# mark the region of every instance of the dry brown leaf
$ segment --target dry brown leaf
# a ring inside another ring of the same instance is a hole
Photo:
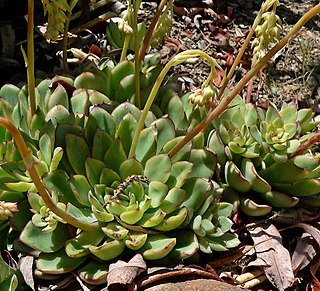
[[[19,261],[19,268],[27,285],[33,290],[35,290],[35,285],[33,275],[33,267],[34,257],[30,256],[22,256]]]
[[[256,245],[256,253],[257,259],[249,264],[249,266],[261,266],[263,269],[266,276],[271,283],[279,290],[284,290],[292,286],[294,282],[294,274],[292,269],[291,258],[288,250],[283,246],[282,242],[282,238],[278,230],[273,224],[269,223],[265,223],[260,225],[253,228],[248,229],[253,240]],[[265,243],[261,241],[266,240]]]
[[[297,239],[297,244],[292,256],[292,266],[294,273],[295,274],[296,274],[301,270],[310,264],[310,263],[316,255],[317,253],[313,245],[314,240],[311,235],[307,233],[303,233],[301,237]]]
[[[145,262],[141,254],[136,254],[129,262],[125,262],[120,260],[113,264],[110,264],[108,277],[107,278],[108,283],[108,287],[113,284],[131,284],[137,275],[146,270],[147,267]]]

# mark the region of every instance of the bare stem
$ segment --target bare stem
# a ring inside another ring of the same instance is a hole
[[[20,154],[25,164],[27,170],[40,195],[46,204],[50,209],[53,212],[68,223],[72,225],[77,228],[84,230],[92,231],[96,230],[100,228],[99,222],[91,223],[86,223],[77,219],[57,206],[48,193],[46,189],[41,181],[39,176],[33,164],[32,159],[32,155],[31,151],[27,146],[21,134],[10,119],[2,117],[0,117],[0,125],[5,127],[11,134],[14,139],[17,146]]]
[[[143,60],[150,43],[151,38],[155,27],[158,21],[158,20],[162,13],[163,9],[167,2],[167,0],[161,0],[160,4],[159,4],[157,12],[155,14],[152,19],[145,36],[139,50],[139,56],[138,60],[140,64]]]
[[[316,133],[306,141],[300,145],[296,151],[290,155],[289,154],[289,158],[294,158],[294,157],[299,155],[306,151],[309,148],[319,140],[320,140],[320,131],[319,131]]]
[[[288,34],[279,41],[258,63],[240,80],[230,93],[229,95],[222,99],[221,103],[200,123],[188,134],[184,137],[182,141],[175,146],[169,153],[169,156],[172,157],[184,146],[191,140],[200,132],[205,129],[208,125],[226,109],[228,105],[235,97],[244,87],[248,83],[251,78],[257,74],[262,67],[266,65],[273,55],[274,55],[281,49],[298,33],[302,26],[306,23],[313,17],[320,12],[320,4],[318,4],[301,17],[299,21],[295,24]]]
[[[27,69],[28,87],[30,104],[31,116],[35,115],[36,110],[35,95],[35,87],[34,66],[34,0],[28,0],[28,15],[27,36]]]
[[[133,103],[134,103],[136,107],[140,108],[141,107],[141,103],[140,80],[140,70],[139,49],[139,45],[138,22],[138,11],[141,1],[136,1],[138,2],[133,5],[132,22],[133,32],[134,38],[134,42],[135,62],[134,66],[135,68],[134,74],[135,86],[135,93]]]
[[[63,49],[62,47],[63,53],[63,66],[64,70],[68,70],[67,54],[68,42],[68,35],[69,27],[71,16],[71,11],[68,10],[66,14],[67,18],[66,22],[65,23],[63,37]]]

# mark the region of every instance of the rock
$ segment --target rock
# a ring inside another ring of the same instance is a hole
[[[194,280],[189,280],[184,282],[170,283],[166,283],[158,285],[145,289],[143,290],[148,291],[183,291],[210,291],[214,290],[225,291],[249,291],[249,289],[245,289],[235,286],[222,282],[216,280],[208,279],[198,279]]]

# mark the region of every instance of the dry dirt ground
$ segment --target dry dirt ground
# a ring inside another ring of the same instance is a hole
[[[179,9],[175,16],[171,35],[161,52],[169,57],[168,48],[175,52],[187,49],[200,49],[215,57],[224,68],[228,65],[227,57],[235,57],[263,1],[251,0],[218,1],[218,7],[214,9]],[[320,16],[316,16],[309,22],[291,42],[274,57],[262,74],[255,82],[255,86],[251,97],[254,102],[266,97],[279,105],[283,102],[293,101],[298,103],[300,107],[312,107],[316,112],[320,111],[319,105],[320,95],[319,87],[320,81],[319,75],[320,69],[320,30]],[[278,14],[283,23],[283,35],[288,32],[304,13],[317,4],[317,0],[281,0],[278,9]],[[206,78],[208,71],[208,65],[203,62],[180,66],[178,70],[180,74],[190,86],[198,86]],[[249,68],[251,51],[248,50],[241,67],[237,70],[235,80],[239,79]],[[153,6],[149,2],[146,6]]]

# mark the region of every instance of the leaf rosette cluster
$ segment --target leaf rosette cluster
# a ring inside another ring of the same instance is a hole
[[[318,200],[320,190],[319,175],[319,159],[308,152],[295,155],[301,145],[314,135],[311,130],[317,125],[312,119],[313,114],[311,109],[305,109],[297,110],[295,104],[285,104],[280,111],[273,104],[269,104],[268,109],[256,108],[251,104],[246,104],[238,98],[215,122],[215,129],[209,134],[208,147],[218,156],[218,161],[222,166],[222,182],[226,185],[224,197],[229,201],[233,201],[246,214],[252,216],[260,216],[269,214],[272,210],[276,210],[293,208],[297,205],[308,204],[313,200],[313,207],[319,205]],[[296,212],[288,211],[293,215],[292,220],[296,216]]]
[[[226,202],[220,202],[222,188],[212,180],[216,166],[216,155],[204,145],[204,138],[199,138],[189,143],[173,157],[169,157],[170,150],[183,139],[183,129],[187,128],[185,114],[168,115],[158,118],[151,111],[147,114],[134,156],[130,156],[130,149],[142,112],[130,102],[112,102],[103,92],[81,86],[83,75],[78,78],[57,77],[53,80],[44,80],[37,86],[38,110],[29,127],[27,94],[24,87],[21,91],[11,85],[2,88],[3,101],[14,122],[19,126],[30,151],[33,163],[54,204],[74,219],[88,226],[84,229],[74,227],[65,219],[56,214],[44,200],[31,178],[10,135],[5,129],[1,133],[1,200],[8,200],[18,196],[18,212],[13,213],[12,222],[20,221],[14,227],[20,234],[14,249],[22,253],[30,253],[36,256],[36,274],[40,277],[61,274],[77,269],[81,278],[87,282],[104,283],[108,271],[107,262],[130,250],[141,253],[146,260],[158,260],[166,257],[176,260],[186,259],[201,251],[207,253],[227,250],[240,244],[237,236],[231,233],[232,222],[229,218],[234,207]],[[184,105],[174,97],[174,104]],[[98,275],[93,272],[97,267],[101,271]],[[93,256],[96,260],[88,260],[88,256]],[[90,77],[86,85],[90,84]]]

